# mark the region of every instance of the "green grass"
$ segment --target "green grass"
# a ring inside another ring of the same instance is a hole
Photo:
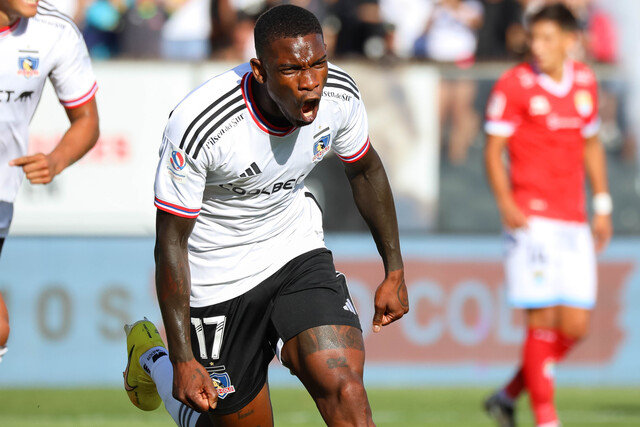
[[[43,389],[0,389],[0,427],[63,427],[77,426],[90,427],[175,426],[168,414],[162,409],[151,412],[143,412],[133,407],[122,390],[106,389],[65,389],[61,390]],[[384,390],[380,389],[368,390],[374,414],[374,419],[379,427],[455,426],[467,427],[492,425],[482,412],[480,403],[487,391],[483,389],[435,388],[431,389]],[[557,402],[564,427],[596,426],[635,427],[640,426],[640,389],[610,389],[560,388],[557,393]],[[272,394],[276,426],[312,427],[324,425],[311,399],[304,391],[295,389],[273,389]],[[533,426],[526,398],[519,401],[519,426]]]

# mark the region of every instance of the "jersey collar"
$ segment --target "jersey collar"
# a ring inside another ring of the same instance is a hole
[[[283,127],[276,126],[268,122],[268,121],[259,110],[253,96],[251,84],[253,77],[252,73],[248,72],[243,76],[242,83],[242,92],[245,103],[252,118],[258,127],[263,131],[271,135],[282,137],[289,135],[297,129],[295,126]]]
[[[539,71],[539,70],[532,62],[531,66],[537,76],[537,83],[546,91],[558,97],[563,97],[567,95],[573,86],[574,78],[574,66],[573,61],[567,60],[563,66],[563,76],[560,82],[555,81],[548,75]]]
[[[0,28],[0,37],[3,37],[9,35],[9,34],[17,29],[22,19],[18,18],[12,25]]]

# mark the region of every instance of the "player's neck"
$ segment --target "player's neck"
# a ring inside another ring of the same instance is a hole
[[[13,26],[21,17],[19,15],[11,14],[2,10],[0,10],[0,28],[4,28]]]
[[[562,82],[564,77],[565,67],[565,65],[566,61],[564,61],[558,65],[543,71],[544,73],[545,74],[549,76],[552,80],[558,83]]]
[[[251,88],[254,95],[254,99],[256,104],[256,107],[269,123],[276,126],[287,127],[292,125],[281,113],[276,103],[272,100],[267,91],[265,86],[258,83],[255,79],[251,79],[250,83],[252,86]]]
[[[0,10],[0,29],[8,27],[12,25],[15,21],[13,22],[5,12]]]

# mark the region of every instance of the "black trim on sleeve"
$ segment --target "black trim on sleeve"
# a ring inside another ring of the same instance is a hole
[[[203,118],[207,114],[214,108],[237,91],[242,87],[238,85],[217,99],[198,115],[190,124],[185,131],[179,146],[181,150],[184,149],[184,145],[187,137],[189,133],[199,120]]]

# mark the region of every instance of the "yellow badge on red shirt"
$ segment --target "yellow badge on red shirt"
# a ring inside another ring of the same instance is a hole
[[[587,117],[591,115],[593,111],[594,105],[591,93],[585,90],[580,90],[575,93],[574,100],[575,106],[578,113],[583,117]]]

